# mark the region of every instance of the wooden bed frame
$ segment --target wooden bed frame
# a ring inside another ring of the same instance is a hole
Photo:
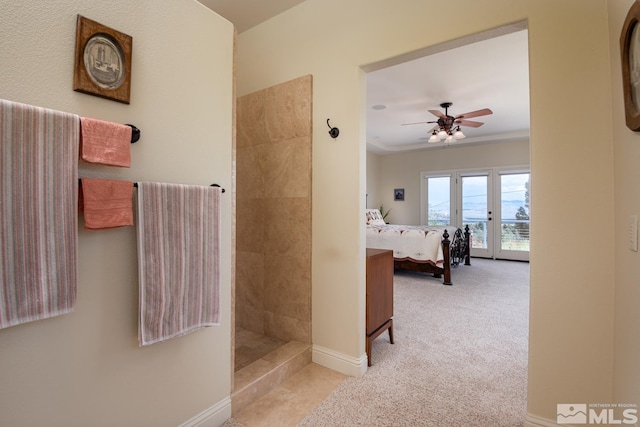
[[[464,265],[470,265],[470,231],[467,224],[464,232],[459,227],[454,233],[453,241],[449,241],[449,233],[445,230],[443,234],[442,246],[444,258],[443,267],[441,268],[429,263],[410,260],[398,260],[394,259],[394,268],[399,269],[425,273],[431,273],[437,278],[444,276],[443,285],[452,285],[451,276],[451,266],[457,267],[464,259]]]

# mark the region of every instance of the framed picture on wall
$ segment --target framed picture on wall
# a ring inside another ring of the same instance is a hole
[[[101,97],[128,104],[130,103],[131,61],[132,53],[132,37],[98,23],[78,14],[77,18],[73,90],[84,93]]]
[[[636,1],[630,9],[624,22],[620,38],[620,43],[622,67],[622,74],[625,114],[626,125],[633,131],[640,131],[640,26],[637,24],[640,20],[640,1]]]
[[[404,189],[394,189],[394,200],[397,201],[404,201]]]

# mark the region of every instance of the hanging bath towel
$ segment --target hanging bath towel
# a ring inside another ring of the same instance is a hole
[[[139,338],[141,346],[152,344],[183,335],[204,327],[218,325],[220,313],[219,289],[220,281],[219,263],[220,251],[220,188],[174,184],[139,182],[138,187],[138,229],[139,298],[140,304],[139,317]]]
[[[4,100],[0,101],[0,261],[0,328],[51,317],[71,312],[75,306],[76,296],[77,201],[78,188],[77,171],[79,128],[79,116]]]

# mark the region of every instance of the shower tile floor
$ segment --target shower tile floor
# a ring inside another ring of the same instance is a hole
[[[232,396],[232,403],[236,398],[239,405],[238,411],[234,410],[233,419],[222,425],[232,427],[294,427],[332,392],[348,376],[311,362],[310,345],[294,341],[287,342],[236,327],[235,336],[235,366],[234,385],[241,393],[254,378],[263,376],[270,370],[287,360],[296,360],[295,365],[306,359],[300,358],[304,352],[309,352],[304,367],[266,394],[244,407],[243,397]],[[292,370],[292,364],[277,375],[283,375]]]
[[[256,333],[251,331],[236,327],[235,338],[235,364],[234,371],[238,371],[243,368],[260,359],[264,356],[280,347],[286,343],[286,341]]]

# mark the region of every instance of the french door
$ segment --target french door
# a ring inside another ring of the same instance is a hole
[[[530,237],[530,211],[529,192],[530,174],[528,170],[512,170],[500,172],[495,191],[500,196],[496,209],[496,218],[500,226],[495,238],[498,243],[495,258],[508,259],[529,261]]]
[[[492,258],[494,253],[494,232],[493,228],[494,222],[492,186],[492,176],[491,171],[478,171],[472,172],[458,173],[456,181],[459,188],[457,192],[460,196],[458,202],[459,207],[457,215],[459,223],[463,229],[468,225],[471,232],[471,256],[477,257]]]
[[[478,257],[523,260],[529,260],[529,170],[505,170],[495,169],[456,171],[434,174],[423,173],[422,190],[421,216],[423,224],[455,228],[468,226],[472,234],[471,243],[471,256]]]

